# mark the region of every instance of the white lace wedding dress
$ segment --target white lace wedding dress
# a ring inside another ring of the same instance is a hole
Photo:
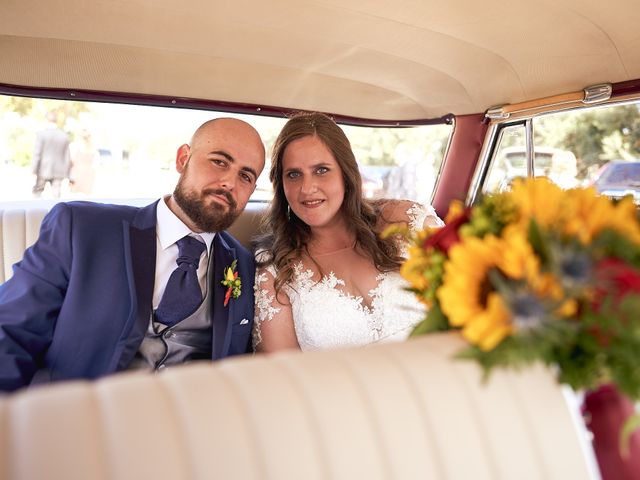
[[[293,321],[298,344],[303,351],[365,345],[374,343],[406,339],[413,327],[424,318],[424,309],[411,292],[405,290],[408,284],[398,272],[376,273],[373,266],[363,274],[362,269],[354,276],[353,271],[359,268],[353,261],[353,248],[331,253],[333,258],[325,262],[332,268],[327,275],[320,276],[316,269],[300,260],[295,266],[293,281],[282,288],[291,305],[283,305],[276,300],[272,282],[276,272],[273,265],[258,269],[254,288],[256,301],[254,332],[254,348],[262,341],[261,328],[264,322]],[[431,207],[412,204],[405,212],[411,229],[421,229],[424,225],[439,226],[444,225]],[[360,280],[368,275],[373,285],[364,295],[350,293],[354,285],[367,283]],[[290,309],[290,314],[282,314],[285,309]]]

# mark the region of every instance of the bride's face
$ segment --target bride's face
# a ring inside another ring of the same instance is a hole
[[[342,220],[341,207],[344,199],[345,189],[342,171],[334,156],[324,143],[317,136],[307,136],[291,142],[286,148],[283,155],[283,186],[286,198],[293,213],[309,226],[313,228],[330,226]]]

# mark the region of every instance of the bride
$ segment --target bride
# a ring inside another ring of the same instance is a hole
[[[270,177],[275,194],[266,221],[273,232],[258,240],[255,292],[256,303],[253,341],[256,352],[267,352],[286,349],[318,350],[405,339],[413,327],[424,317],[424,311],[412,294],[404,289],[407,285],[398,273],[406,252],[404,244],[396,238],[381,239],[379,235],[388,225],[401,222],[413,229],[444,225],[433,209],[409,201],[387,200],[370,201],[363,198],[359,169],[349,142],[341,128],[326,115],[318,113],[301,113],[291,118],[278,136],[273,149]]]

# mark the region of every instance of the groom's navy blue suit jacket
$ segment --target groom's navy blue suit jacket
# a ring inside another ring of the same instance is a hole
[[[150,321],[154,285],[156,253],[156,203],[143,208],[78,202],[57,204],[43,220],[38,241],[25,252],[23,260],[15,265],[13,277],[0,287],[0,390],[12,390],[29,384],[35,374],[53,380],[96,377],[126,369],[138,350]],[[217,359],[231,355],[246,353],[249,349],[254,307],[253,282],[255,269],[253,257],[239,242],[225,231],[214,236],[211,281],[213,322],[212,358]],[[241,296],[222,306],[226,289],[221,283],[224,269],[237,259],[237,270],[243,283]]]

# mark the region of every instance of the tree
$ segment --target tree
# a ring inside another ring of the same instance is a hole
[[[627,105],[617,105],[562,113],[538,117],[534,122],[535,140],[536,145],[551,146],[572,151],[578,160],[578,178],[585,178],[590,171],[612,160],[621,159],[629,160],[640,157],[640,117],[637,103]]]
[[[58,126],[64,128],[70,118],[77,120],[81,113],[89,111],[89,105],[85,102],[6,96],[0,96],[0,115],[3,125],[0,142],[6,144],[9,152],[7,160],[17,166],[26,166],[31,163],[35,133],[43,122],[48,112],[54,112]]]

